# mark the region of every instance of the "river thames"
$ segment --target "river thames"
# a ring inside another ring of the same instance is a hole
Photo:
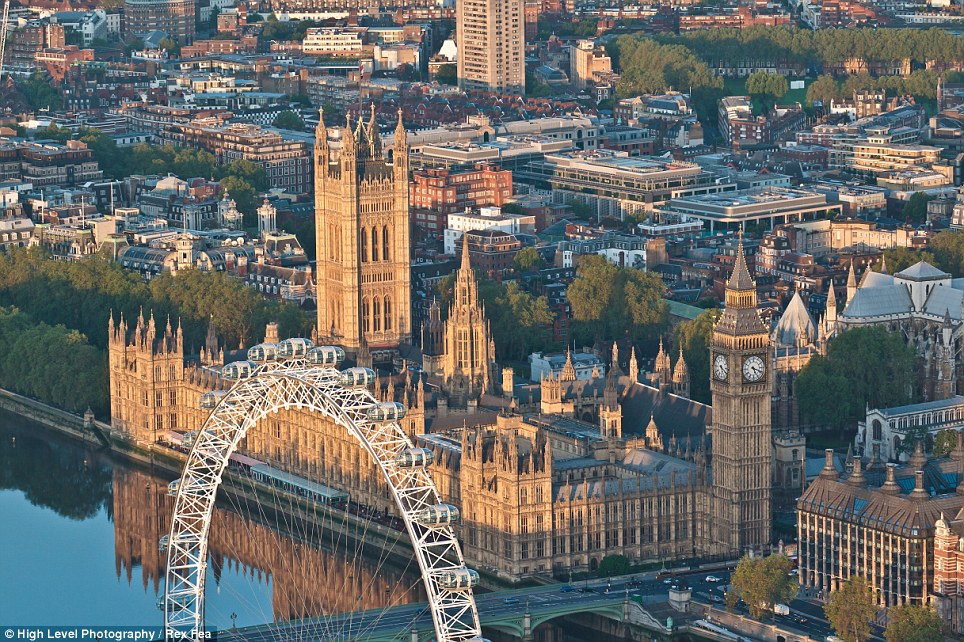
[[[134,464],[103,449],[74,440],[16,415],[0,410],[0,625],[29,627],[90,626],[159,627],[163,624],[157,600],[163,595],[165,554],[159,550],[159,539],[168,533],[173,501],[166,492],[173,475],[162,470]],[[212,520],[205,612],[206,626],[220,630],[423,601],[425,595],[413,560],[407,568],[388,561],[386,551],[364,549],[298,530],[292,524],[270,527],[262,509],[223,499]],[[562,626],[547,622],[536,634],[540,642],[588,642]],[[593,642],[606,642],[609,638],[593,635]]]

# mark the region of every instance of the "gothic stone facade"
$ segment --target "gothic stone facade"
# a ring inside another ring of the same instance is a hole
[[[770,393],[772,382],[769,336],[756,310],[755,285],[747,272],[742,252],[727,286],[727,309],[715,328],[712,340],[714,410],[683,397],[688,376],[682,359],[670,376],[668,355],[661,358],[661,382],[653,386],[640,381],[633,356],[629,374],[622,374],[615,351],[605,379],[545,382],[544,393],[553,392],[556,411],[525,417],[506,411],[482,426],[425,434],[425,377],[408,372],[376,382],[377,397],[402,401],[409,411],[403,425],[413,439],[438,453],[432,472],[443,498],[461,507],[465,520],[460,530],[469,562],[512,578],[557,571],[592,569],[608,554],[620,553],[635,561],[727,557],[766,547],[770,542],[771,460]],[[157,331],[153,320],[140,317],[133,330],[111,319],[109,363],[113,427],[132,440],[148,446],[164,440],[164,435],[200,429],[205,418],[198,401],[202,392],[224,386],[218,367],[222,357],[212,333],[199,360],[186,360],[180,330]],[[340,428],[326,418],[302,411],[281,412],[253,426],[240,450],[281,469],[350,492],[353,501],[394,513],[389,492],[367,454]],[[492,380],[484,349],[480,361],[464,362],[484,383]],[[713,434],[713,457],[707,455],[707,433]],[[277,342],[276,330],[269,326],[266,339]]]
[[[411,330],[409,221],[408,212],[408,150],[405,130],[400,119],[390,154],[384,153],[373,110],[371,122],[366,126],[359,120],[353,132],[349,123],[341,132],[339,150],[331,149],[323,118],[316,131],[315,162],[315,209],[317,260],[316,275],[318,291],[317,337],[343,346],[351,353],[396,349],[400,343],[409,343]]]

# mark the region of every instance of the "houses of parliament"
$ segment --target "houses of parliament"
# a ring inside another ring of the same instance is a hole
[[[570,358],[561,372],[546,375],[532,396],[514,397],[511,368],[501,369],[466,247],[455,281],[454,296],[444,321],[436,304],[421,329],[421,366],[378,377],[375,396],[403,403],[409,410],[402,424],[417,444],[435,451],[432,473],[443,499],[460,507],[463,517],[459,528],[468,562],[509,579],[595,568],[606,555],[623,554],[635,562],[723,558],[770,546],[775,447],[771,419],[775,360],[770,334],[757,312],[756,286],[746,267],[742,246],[726,288],[726,308],[715,326],[710,347],[712,407],[688,399],[689,373],[681,354],[675,365],[661,345],[654,372],[641,373],[634,347],[621,354],[614,343],[606,374],[577,380]],[[391,149],[383,150],[376,123],[348,123],[332,136],[323,121],[317,129],[315,146],[318,315],[315,339],[344,346],[357,363],[371,364],[412,343],[406,132],[399,121]],[[113,429],[141,447],[161,447],[202,426],[207,414],[198,405],[203,392],[230,386],[219,373],[226,359],[213,325],[199,355],[186,354],[180,329],[144,314],[135,319],[109,319],[109,372]],[[278,413],[252,427],[240,447],[245,454],[291,473],[346,491],[355,501],[393,513],[395,507],[375,465],[346,432],[321,415],[292,410]],[[278,342],[277,325],[268,324],[264,341]]]

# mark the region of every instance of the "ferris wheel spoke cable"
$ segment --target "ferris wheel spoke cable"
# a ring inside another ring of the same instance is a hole
[[[204,625],[204,593],[211,521],[216,495],[230,457],[251,427],[279,410],[305,409],[320,413],[342,428],[367,452],[387,483],[415,553],[407,563],[417,562],[438,642],[465,642],[482,639],[472,589],[479,575],[466,568],[452,526],[456,515],[439,502],[438,493],[425,466],[425,454],[420,456],[397,421],[405,408],[399,404],[380,404],[366,388],[374,374],[358,367],[341,372],[333,368],[312,366],[304,358],[257,365],[247,361],[230,364],[239,379],[215,406],[198,435],[177,486],[175,508],[167,541],[168,561],[163,609],[165,626],[197,635]],[[355,584],[349,574],[343,575],[341,595],[333,595],[332,600],[354,595],[353,586],[357,586],[359,606],[366,593],[378,596],[383,567],[392,559],[401,536],[385,539],[369,578],[364,577],[367,543],[378,514],[372,509],[357,511],[366,518],[361,525],[345,510],[338,530],[334,511],[288,496],[286,508],[276,499],[270,513],[292,537],[291,553],[302,559],[281,568],[296,580],[286,588],[279,586],[277,574],[266,573],[265,582],[279,592],[289,610],[282,617],[302,618],[313,612],[326,596],[284,595],[284,591],[294,591],[299,583],[324,582],[326,578],[309,576],[308,548],[315,542],[323,545],[325,534],[314,529],[330,521],[333,545],[348,544],[354,535],[355,547],[346,557],[359,571]],[[328,618],[311,618],[306,626],[274,623],[274,617],[264,617],[279,637],[287,631],[308,637],[318,628],[340,640],[346,632],[353,637],[375,630],[387,611],[387,607],[370,618],[357,618],[351,603],[346,614]],[[251,538],[257,526],[244,522],[241,496],[237,497],[238,518]],[[384,591],[390,603],[400,599],[388,577]],[[251,561],[250,581],[260,581],[261,572]],[[252,492],[260,517],[267,517],[256,492]],[[284,559],[280,537],[274,540],[279,559]],[[402,455],[417,462],[403,465]],[[402,409],[393,415],[383,407]],[[246,508],[250,503],[247,493],[242,496]],[[404,582],[394,581],[396,590]],[[332,630],[337,621],[341,630]]]

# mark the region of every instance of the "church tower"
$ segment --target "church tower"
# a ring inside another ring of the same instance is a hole
[[[493,384],[492,367],[495,361],[495,349],[488,321],[478,297],[477,284],[470,262],[468,243],[463,243],[462,262],[454,284],[453,300],[444,327],[444,349],[442,357],[442,367],[443,389],[449,401],[449,407],[465,408],[470,401],[476,401],[481,394],[491,392]]]
[[[724,312],[714,327],[711,343],[711,363],[710,384],[713,412],[713,454],[712,463],[714,506],[712,545],[718,554],[741,554],[749,548],[758,549],[771,541],[771,484],[772,452],[771,397],[773,388],[772,353],[768,329],[757,312],[756,285],[748,272],[741,237],[735,267],[726,286]]]
[[[353,131],[349,120],[341,133],[339,150],[330,149],[326,125],[321,117],[316,132],[315,157],[315,206],[318,303],[316,332],[318,338],[342,345],[351,353],[357,353],[364,343],[373,351],[397,348],[400,343],[410,343],[411,323],[409,219],[408,214],[408,153],[407,138],[400,114],[391,151],[384,155],[373,106],[371,121],[366,125],[359,119]]]

